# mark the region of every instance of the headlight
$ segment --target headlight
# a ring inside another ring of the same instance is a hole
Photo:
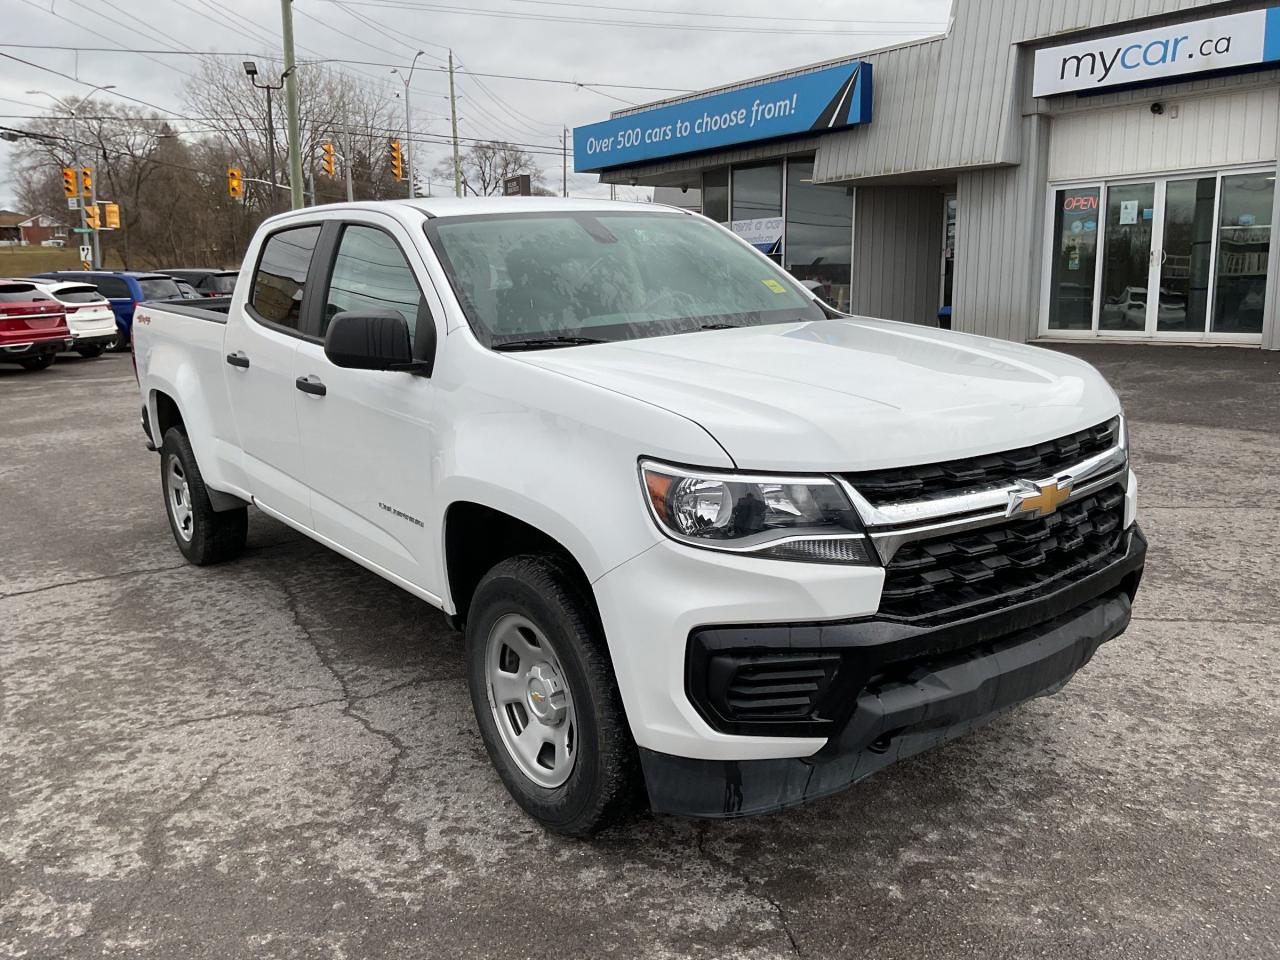
[[[780,477],[693,471],[653,461],[641,461],[640,468],[646,499],[658,527],[673,539],[694,546],[785,560],[850,564],[873,564],[867,541],[852,505],[836,482],[826,477]]]

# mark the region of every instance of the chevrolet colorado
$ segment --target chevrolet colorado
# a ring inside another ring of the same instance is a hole
[[[718,818],[765,812],[838,791],[897,760],[952,738],[1029,698],[1054,692],[1128,624],[1145,557],[1121,403],[1087,363],[1043,349],[836,313],[750,245],[701,216],[653,205],[524,198],[333,204],[271,217],[252,240],[231,298],[138,306],[133,346],[149,445],[160,452],[161,491],[178,548],[195,565],[232,559],[244,545],[250,504],[443,610],[463,632],[472,705],[489,756],[516,802],[549,829],[584,837],[645,799],[655,811]]]

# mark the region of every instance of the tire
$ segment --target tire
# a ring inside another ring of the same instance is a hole
[[[86,359],[91,359],[100,357],[104,351],[104,347],[100,345],[95,345],[78,348],[76,351],[80,356]]]
[[[523,555],[504,560],[487,573],[474,592],[466,627],[466,661],[473,708],[489,757],[515,802],[549,831],[583,839],[631,814],[643,797],[639,763],[598,621],[591,603],[564,562],[552,555]],[[521,755],[508,742],[517,729],[522,711],[534,744],[543,736],[542,749]],[[566,693],[564,717],[551,727],[534,713],[541,689],[541,710],[552,711],[560,694],[548,694],[559,682]],[[514,680],[506,681],[492,673],[495,664]],[[518,690],[526,691],[523,700],[505,699]],[[527,641],[530,634],[539,641],[534,648]],[[570,760],[567,771],[561,766],[566,755]],[[502,648],[495,661],[493,645]],[[565,740],[571,749],[560,752]]]
[[[220,512],[214,510],[188,438],[179,427],[171,427],[164,435],[160,452],[162,493],[170,526],[179,550],[190,563],[200,566],[224,562],[233,559],[243,551],[247,536],[247,506]]]
[[[46,369],[52,365],[56,359],[56,355],[52,353],[47,353],[36,357],[24,358],[19,362],[23,368],[29,371],[38,371]]]

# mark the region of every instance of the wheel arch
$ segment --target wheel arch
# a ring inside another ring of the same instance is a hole
[[[457,626],[464,622],[476,587],[487,572],[504,559],[526,553],[552,554],[562,561],[590,604],[598,626],[599,611],[591,581],[582,562],[567,545],[535,524],[501,509],[474,500],[455,500],[445,509],[442,541],[445,583]]]

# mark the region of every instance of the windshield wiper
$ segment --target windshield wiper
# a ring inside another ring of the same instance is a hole
[[[606,340],[586,337],[568,336],[517,339],[494,344],[492,348],[496,351],[516,351],[548,349],[570,346],[594,344],[610,342]]]

